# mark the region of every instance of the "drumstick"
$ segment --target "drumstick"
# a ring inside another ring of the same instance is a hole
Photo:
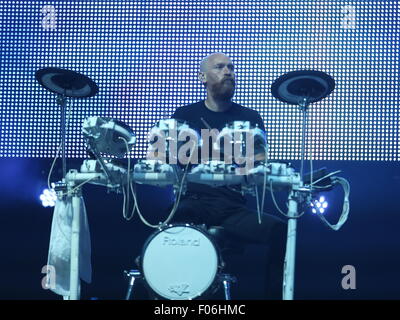
[[[200,117],[201,120],[206,126],[209,130],[212,130],[211,126],[205,121],[203,117]],[[216,150],[220,152],[220,156],[224,153],[220,151],[222,150]],[[219,157],[215,160],[219,160],[221,158]],[[212,157],[211,155],[211,159],[215,159]],[[227,163],[231,163],[233,162],[229,162]]]
[[[200,118],[202,121],[206,126],[209,130],[212,130],[211,126],[205,121],[203,117]]]

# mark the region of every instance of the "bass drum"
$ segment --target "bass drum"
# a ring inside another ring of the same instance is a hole
[[[217,277],[219,269],[219,256],[217,248],[204,230],[200,227],[184,224],[177,224],[175,225],[170,225],[152,234],[144,246],[141,258],[142,273],[147,284],[158,296],[171,300],[189,300],[194,299],[204,294],[207,290],[211,289]]]

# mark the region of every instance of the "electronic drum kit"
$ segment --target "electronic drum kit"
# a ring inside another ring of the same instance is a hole
[[[64,188],[76,190],[85,183],[100,185],[118,192],[130,182],[155,186],[173,186],[176,193],[188,182],[205,184],[214,187],[240,185],[246,190],[252,190],[259,186],[275,187],[288,190],[291,194],[288,201],[289,232],[295,228],[299,192],[306,192],[302,181],[303,171],[303,163],[299,175],[288,163],[267,161],[259,162],[243,174],[237,174],[237,166],[218,160],[211,160],[191,167],[172,163],[178,159],[172,157],[164,161],[157,159],[148,159],[140,160],[130,168],[116,163],[115,159],[127,157],[137,141],[132,129],[121,121],[107,117],[93,116],[86,118],[83,123],[82,132],[89,152],[93,159],[84,160],[79,170],[66,171],[65,140],[66,110],[67,98],[85,98],[92,97],[98,93],[98,86],[88,77],[73,71],[55,68],[45,68],[36,72],[36,79],[43,87],[57,95],[57,103],[61,108],[61,128],[63,179]],[[140,260],[141,275],[154,294],[162,299],[193,299],[201,297],[212,288],[221,276],[221,260],[218,248],[208,233],[202,227],[186,224],[160,224],[144,245]],[[334,89],[334,80],[326,74],[318,71],[305,70],[291,72],[277,79],[272,86],[272,95],[285,103],[298,105],[303,114],[302,160],[304,157],[304,150],[306,115],[308,104],[321,100]],[[236,142],[234,137],[244,137],[246,133],[251,133],[256,144],[267,152],[268,146],[263,131],[246,121],[235,121],[226,125],[217,137],[217,141],[228,138],[232,144],[239,143],[241,154],[245,155],[247,144],[244,138]],[[185,122],[174,119],[159,120],[151,130],[151,136],[168,136],[172,130],[177,136],[167,139],[165,153],[170,155],[173,148],[179,149],[182,145],[182,139],[177,139],[181,135],[194,137],[201,142],[198,132]],[[292,236],[288,238],[284,287],[284,299],[293,299],[295,237]],[[135,279],[132,272],[130,280]],[[226,276],[222,281],[226,284]]]

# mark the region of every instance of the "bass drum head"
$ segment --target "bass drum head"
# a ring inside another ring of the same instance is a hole
[[[142,271],[146,282],[155,293],[162,297],[172,300],[189,300],[200,296],[212,285],[216,277],[218,270],[218,254],[216,248],[211,240],[207,237],[205,233],[198,228],[188,225],[174,225],[157,232],[149,239],[144,248],[142,256]]]

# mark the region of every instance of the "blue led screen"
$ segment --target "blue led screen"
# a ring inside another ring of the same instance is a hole
[[[225,52],[234,62],[238,80],[234,101],[259,111],[265,122],[270,144],[271,157],[275,159],[299,159],[301,143],[301,114],[297,108],[276,100],[270,92],[271,85],[276,78],[290,71],[305,69],[319,70],[328,73],[335,79],[336,87],[333,93],[310,108],[307,146],[314,160],[356,160],[399,161],[399,36],[398,19],[399,11],[397,1],[215,1],[4,1],[0,2],[1,24],[0,120],[1,124],[0,157],[54,157],[60,141],[60,114],[55,95],[47,91],[36,82],[34,75],[37,70],[48,67],[58,67],[83,73],[96,82],[101,91],[93,98],[70,100],[71,111],[67,133],[67,157],[85,157],[86,153],[81,131],[82,121],[89,116],[106,116],[121,120],[131,127],[138,137],[138,142],[132,152],[131,157],[144,158],[147,147],[147,134],[156,121],[169,117],[177,107],[205,98],[204,88],[197,79],[198,66],[202,58],[213,52]]]

